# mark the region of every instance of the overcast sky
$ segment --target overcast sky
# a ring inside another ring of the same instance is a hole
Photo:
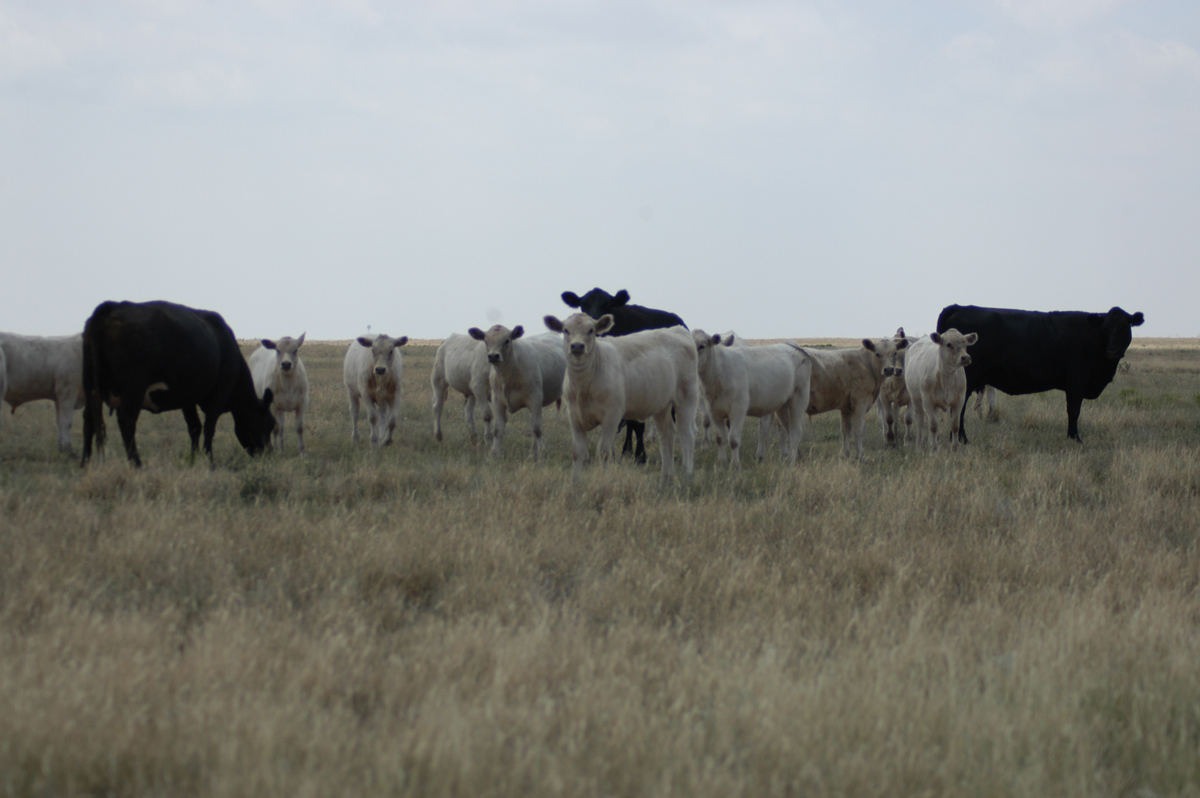
[[[560,292],[627,288],[636,303],[677,311],[691,326],[752,337],[884,336],[899,326],[925,333],[950,302],[1022,308],[1143,311],[1143,336],[1200,336],[1200,3],[1189,0],[989,0],[761,2],[524,0],[465,2],[107,0],[103,2],[0,1],[0,329],[35,334],[74,333],[100,301],[166,299],[222,312],[239,337],[349,338],[367,330],[427,338],[498,322],[543,331],[543,314],[568,315]]]

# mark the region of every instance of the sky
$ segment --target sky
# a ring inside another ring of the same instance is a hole
[[[876,337],[933,330],[940,308],[953,303],[1042,310],[1143,311],[1139,335],[1200,337],[1200,3],[1182,0],[996,0],[729,2],[718,0],[504,0],[395,3],[369,0],[0,0],[0,329],[42,336],[77,332],[100,301],[164,299],[221,312],[240,338],[308,335],[309,340],[346,339],[368,331],[431,339],[497,323],[543,332],[543,315],[569,315],[560,293],[627,289],[635,303],[676,311],[693,329],[735,330],[747,338]]]

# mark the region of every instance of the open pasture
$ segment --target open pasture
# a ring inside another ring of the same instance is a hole
[[[613,795],[763,796],[778,795],[1196,795],[1200,790],[1200,349],[1195,340],[1135,340],[1112,385],[1081,415],[1082,446],[1067,440],[1063,394],[999,398],[999,422],[983,422],[967,409],[968,448],[886,451],[873,409],[868,420],[866,462],[843,461],[836,412],[809,420],[795,467],[753,461],[757,424],[748,424],[741,472],[715,471],[713,446],[698,449],[695,478],[664,486],[652,446],[649,466],[589,467],[572,485],[567,415],[548,407],[544,462],[529,462],[528,413],[514,415],[499,460],[469,442],[457,393],[447,403],[442,444],[433,441],[429,377],[435,346],[405,346],[404,418],[393,447],[352,446],[340,366],[346,343],[307,342],[301,351],[314,389],[302,461],[289,415],[285,455],[248,459],[223,417],[215,441],[216,468],[190,460],[182,415],[142,416],[137,432],[145,469],[127,466],[114,419],[108,418],[108,456],[85,470],[56,450],[51,404],[38,402],[0,420],[0,795]]]

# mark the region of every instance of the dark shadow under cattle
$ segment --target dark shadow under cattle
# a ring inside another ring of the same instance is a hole
[[[1062,390],[1066,395],[1069,438],[1079,441],[1078,422],[1082,401],[1097,399],[1111,380],[1132,339],[1131,328],[1145,322],[1142,312],[1130,314],[1115,306],[1106,313],[1067,311],[1045,312],[952,305],[943,309],[936,324],[938,333],[953,328],[962,333],[978,333],[978,342],[970,348],[971,363],[965,367],[968,396],[991,386],[1007,394],[1016,395]],[[960,440],[966,444],[964,401],[959,430]]]
[[[573,292],[565,292],[560,296],[566,304],[597,320],[604,315],[613,315],[614,324],[606,336],[621,336],[646,330],[686,325],[679,316],[671,312],[629,304],[630,294],[623,288],[614,296],[596,287],[581,297]],[[621,454],[634,451],[636,463],[643,464],[647,461],[644,445],[645,421],[626,421],[626,437]],[[636,437],[636,449],[633,443]]]
[[[268,388],[261,401],[255,393],[251,373],[231,330],[219,314],[161,301],[141,303],[105,302],[98,306],[84,327],[83,387],[85,392],[83,466],[90,460],[93,438],[101,451],[107,439],[102,407],[106,403],[115,411],[129,461],[141,467],[135,440],[136,423],[142,409],[155,413],[181,409],[187,424],[193,454],[197,449],[202,426],[196,409],[204,410],[204,450],[212,461],[212,442],[220,414],[228,412],[233,415],[236,438],[250,455],[258,454],[268,446],[275,421],[269,407],[273,396]]]

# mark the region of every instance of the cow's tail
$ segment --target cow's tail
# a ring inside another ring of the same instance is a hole
[[[103,415],[103,389],[108,381],[102,356],[103,313],[108,303],[104,303],[94,312],[85,325],[83,337],[83,387],[85,399],[83,422],[84,443],[81,466],[86,465],[90,458],[94,439],[97,451],[103,451],[106,440],[106,430]]]

